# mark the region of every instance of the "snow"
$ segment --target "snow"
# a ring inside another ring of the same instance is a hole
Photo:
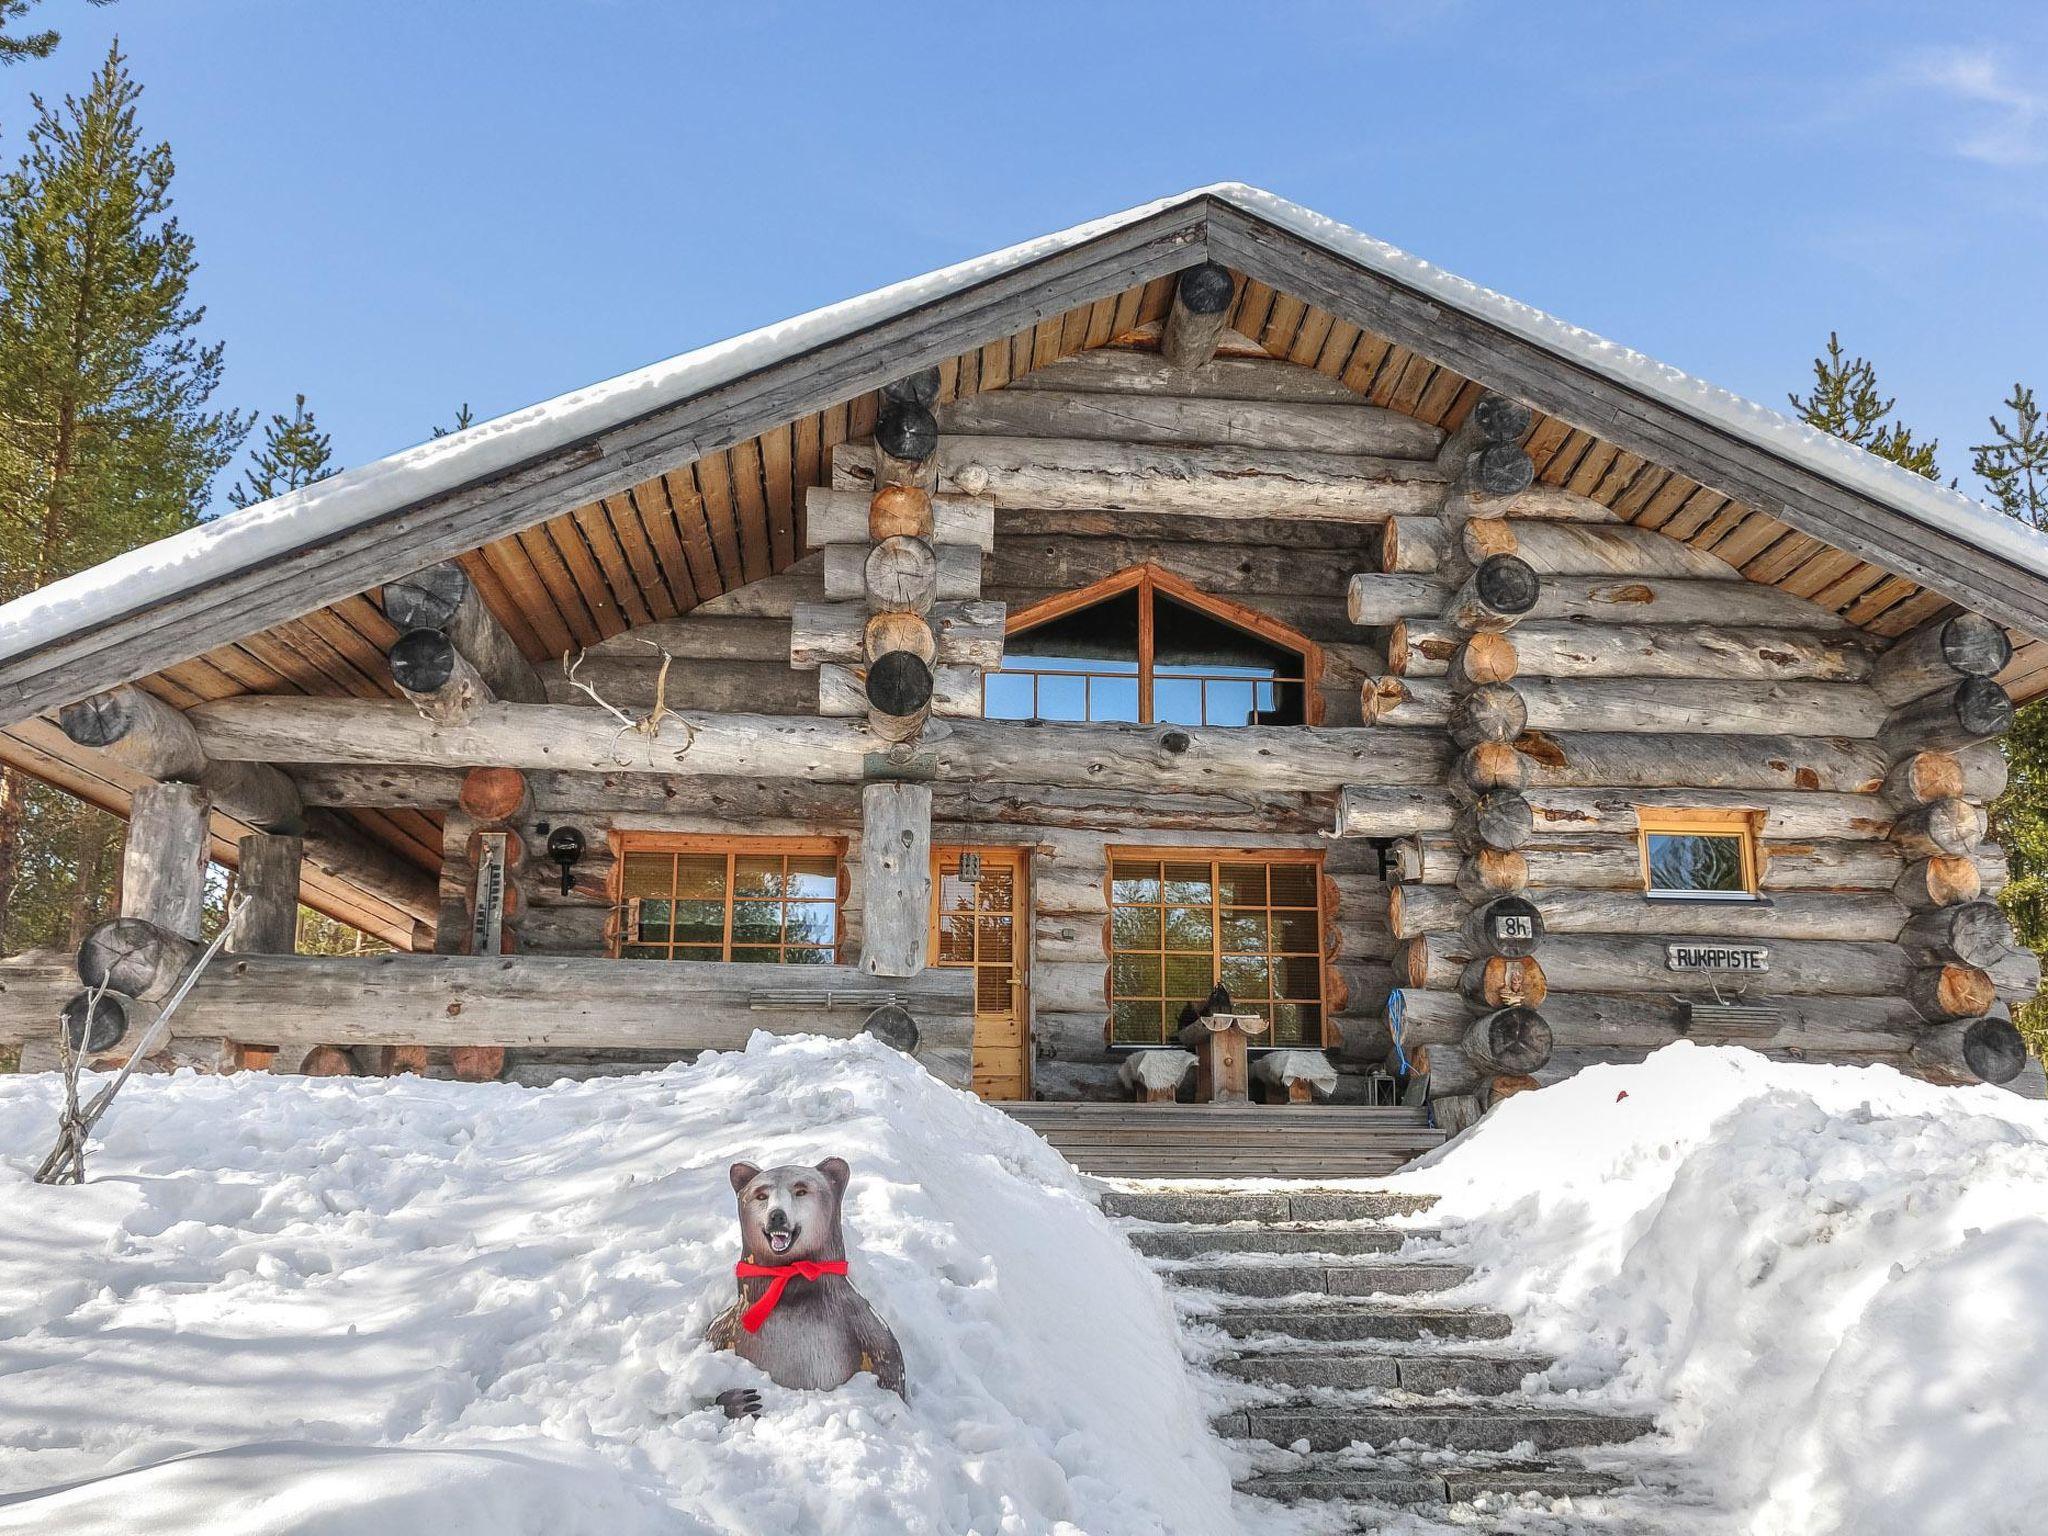
[[[41,1189],[26,1179],[55,1128],[51,1074],[0,1079],[0,1531],[269,1533],[600,1536],[788,1532],[810,1536],[1218,1533],[1240,1529],[1225,1463],[1183,1362],[1162,1286],[1097,1211],[1082,1180],[1036,1136],[876,1042],[757,1037],[748,1048],[654,1075],[547,1087],[264,1076],[137,1078],[122,1091],[82,1189]],[[784,1392],[701,1336],[732,1296],[736,1233],[728,1162],[810,1162],[837,1153],[854,1165],[846,1215],[853,1280],[895,1330],[908,1361],[908,1405],[864,1375],[834,1394]],[[718,1390],[745,1382],[765,1390],[765,1416],[734,1425],[708,1404]]]
[[[1728,1528],[1757,1536],[2014,1536],[2041,1530],[2048,1484],[2038,1433],[2048,1418],[2048,1107],[1993,1089],[1941,1090],[1886,1069],[1776,1064],[1748,1051],[1674,1044],[1637,1066],[1591,1068],[1562,1084],[1511,1100],[1396,1185],[1441,1193],[1433,1218],[1479,1276],[1457,1299],[1518,1314],[1518,1339],[1559,1362],[1537,1385],[1602,1405],[1656,1410],[1670,1445],[1712,1493]],[[1715,1530],[1694,1510],[1674,1530]]]
[[[2037,575],[2048,575],[2048,537],[1991,508],[1804,424],[1451,273],[1274,194],[1239,183],[1220,183],[1162,199],[959,263],[668,359],[443,437],[153,543],[0,606],[0,662],[232,573],[273,561],[729,383],[753,372],[1177,207],[1209,199],[1241,209],[1417,290],[1885,503],[1931,528],[1946,530]]]

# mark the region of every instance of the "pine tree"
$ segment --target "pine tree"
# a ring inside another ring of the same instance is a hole
[[[2017,382],[2004,405],[2013,414],[2010,422],[1994,414],[1990,419],[1993,441],[1973,447],[1973,469],[2002,511],[2034,528],[2048,530],[2048,435],[2031,389]]]
[[[208,408],[221,375],[222,347],[199,341],[203,311],[189,302],[194,245],[171,214],[172,157],[167,144],[145,145],[137,121],[138,88],[115,46],[83,95],[54,108],[31,97],[37,115],[18,166],[0,180],[0,602],[189,524],[250,425],[243,416]],[[0,772],[0,950],[15,942],[13,900],[17,871],[44,855],[22,843],[31,798],[28,781],[10,768]]]
[[[27,34],[9,34],[8,27],[28,14],[37,0],[0,0],[0,65],[12,64],[21,60],[46,58],[52,53],[60,40],[59,35],[53,28]],[[91,0],[96,5],[107,5],[111,0]]]
[[[228,499],[235,508],[244,508],[335,474],[340,467],[331,462],[330,435],[320,431],[302,393],[297,395],[292,416],[274,413],[264,428],[264,437],[241,481],[229,490]]]
[[[1846,357],[1837,333],[1830,333],[1824,355],[1813,359],[1814,389],[1809,396],[1788,395],[1790,402],[1803,421],[1928,478],[1937,478],[1937,441],[1917,442],[1909,429],[1891,417],[1897,400],[1879,392],[1874,365],[1862,357]]]

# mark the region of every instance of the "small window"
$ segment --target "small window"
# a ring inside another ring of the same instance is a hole
[[[845,846],[837,839],[775,838],[716,838],[647,833],[617,833],[612,954],[625,959],[700,960],[763,964],[828,965],[837,961],[841,939],[840,867]]]
[[[1653,898],[1736,901],[1757,899],[1759,872],[1756,813],[1740,810],[1694,810],[1639,807],[1637,812],[1646,893]]]
[[[1267,1017],[1273,1028],[1260,1044],[1318,1047],[1324,1043],[1320,861],[1314,853],[1285,855],[1184,850],[1121,850],[1112,856],[1110,873],[1112,1042],[1120,1047],[1172,1044],[1183,1006],[1203,1001],[1219,980],[1228,988],[1237,1011]]]

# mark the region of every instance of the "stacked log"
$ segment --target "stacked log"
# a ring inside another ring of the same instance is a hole
[[[981,674],[1001,663],[1003,605],[979,602],[982,557],[993,544],[993,503],[981,497],[936,497],[939,373],[928,369],[886,387],[874,437],[869,493],[814,487],[806,502],[810,541],[824,546],[826,597],[846,600],[797,605],[791,625],[791,666],[818,670],[820,714],[865,716],[874,735],[891,744],[916,742],[932,714],[971,717],[981,714]]]
[[[1895,814],[1891,838],[1906,866],[1894,890],[1912,913],[1898,941],[1911,971],[1904,994],[1926,1026],[1909,1050],[1913,1066],[1935,1080],[2005,1082],[2023,1066],[2024,1050],[2006,1009],[2031,998],[2039,986],[2039,961],[2015,945],[2013,932],[1995,903],[1984,899],[1976,858],[1987,829],[1983,803],[2004,788],[2003,759],[1996,740],[2010,727],[2014,706],[1994,679],[2011,658],[2011,644],[2001,626],[1979,614],[1960,612],[1939,618],[1897,641],[1872,666],[1872,689],[1890,709],[1876,739],[1891,759],[1883,791]]]
[[[1543,934],[1542,916],[1525,895],[1529,870],[1523,852],[1534,832],[1536,813],[1525,793],[1526,771],[1514,745],[1531,723],[1530,702],[1516,682],[1520,664],[1512,632],[1542,599],[1546,578],[1522,550],[1541,549],[1550,568],[1574,569],[1570,552],[1583,546],[1599,552],[1610,539],[1636,544],[1635,530],[1556,524],[1518,526],[1503,515],[1533,479],[1533,466],[1520,441],[1532,418],[1526,406],[1487,395],[1445,445],[1439,463],[1453,487],[1436,520],[1395,518],[1383,530],[1381,576],[1353,579],[1352,617],[1367,623],[1402,619],[1411,595],[1403,588],[1390,607],[1375,595],[1378,583],[1423,578],[1417,595],[1431,598],[1430,625],[1445,642],[1442,681],[1417,684],[1399,676],[1367,680],[1360,707],[1366,723],[1440,727],[1458,754],[1442,797],[1422,788],[1392,791],[1405,804],[1382,818],[1385,790],[1355,787],[1341,797],[1337,831],[1361,836],[1426,825],[1446,831],[1458,852],[1458,908],[1440,913],[1445,929],[1419,928],[1408,935],[1394,957],[1398,999],[1434,988],[1456,997],[1466,1021],[1455,1037],[1433,1041],[1424,1061],[1438,1124],[1454,1132],[1474,1122],[1490,1102],[1496,1081],[1519,1081],[1548,1062],[1553,1032],[1540,1010],[1548,983],[1535,951]],[[1389,1009],[1390,1030],[1406,1024],[1399,1001]]]
[[[448,953],[513,954],[520,949],[519,933],[528,913],[523,888],[511,875],[529,860],[520,828],[532,815],[532,793],[525,774],[516,768],[474,768],[465,777],[457,799],[457,812],[444,823],[444,869],[459,886],[456,900],[444,906],[444,920],[435,948]],[[451,1046],[448,1057],[455,1076],[462,1081],[494,1081],[504,1073],[505,1053],[503,1046]],[[487,895],[480,887],[486,868],[486,838],[493,850],[503,847],[502,919],[493,932],[479,939],[479,910]],[[420,1070],[425,1054],[419,1046],[403,1046],[379,1066],[388,1071]],[[451,921],[460,925],[453,936],[446,932]]]
[[[484,705],[500,699],[520,703],[544,703],[547,696],[536,671],[484,604],[461,566],[451,560],[389,583],[381,590],[384,612],[400,633],[387,654],[394,685],[431,721],[451,725],[466,722]]]

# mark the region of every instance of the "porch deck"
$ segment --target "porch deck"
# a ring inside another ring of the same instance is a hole
[[[1444,1133],[1429,1126],[1422,1108],[1331,1105],[1233,1105],[1064,1102],[1013,1102],[996,1106],[1039,1134],[1086,1174],[1115,1178],[1237,1178],[1348,1179],[1386,1176],[1444,1142]]]

